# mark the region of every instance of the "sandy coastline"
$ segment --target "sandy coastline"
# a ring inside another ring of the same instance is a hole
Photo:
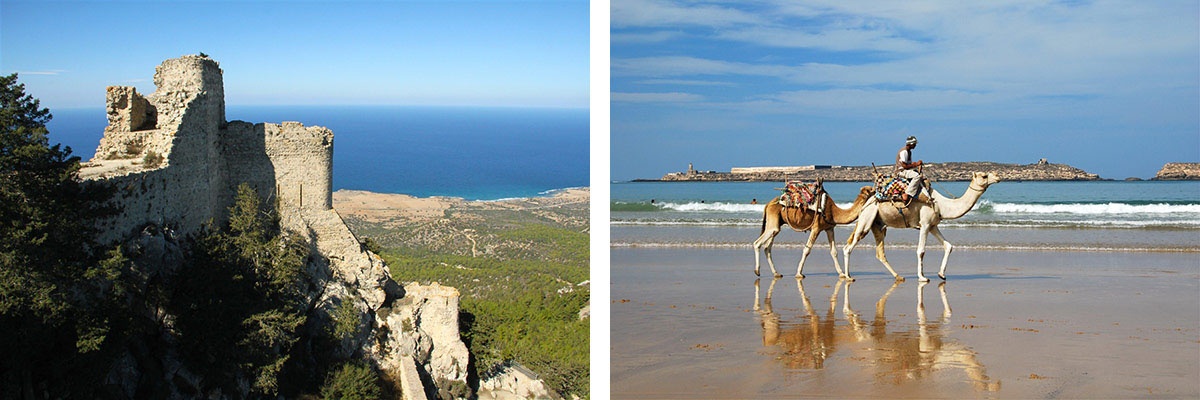
[[[457,197],[419,197],[402,194],[379,193],[356,190],[339,190],[333,193],[333,208],[345,216],[352,216],[372,222],[419,222],[442,218],[445,212],[452,207],[488,208],[518,210],[543,208],[588,202],[590,197],[590,187],[560,189],[550,192],[548,196],[507,199],[491,201],[472,201]]]
[[[908,281],[896,285],[877,263],[872,250],[854,253],[857,282],[847,284],[837,279],[830,261],[806,265],[804,281],[793,278],[796,259],[775,254],[785,278],[754,277],[752,252],[744,249],[613,248],[612,253],[612,392],[614,398],[874,397],[935,398],[1133,397],[1194,398],[1200,395],[1200,260],[1195,253],[955,251],[947,283],[918,284],[912,261],[895,253],[893,262]]]

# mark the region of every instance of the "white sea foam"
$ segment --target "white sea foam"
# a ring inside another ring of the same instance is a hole
[[[982,221],[954,220],[943,220],[939,225],[948,227],[967,228],[1018,228],[1022,229],[1039,228],[1102,228],[1125,229],[1167,228],[1195,229],[1200,228],[1200,220],[1189,219],[1183,220],[1115,220],[1109,221],[1087,220],[1044,220],[1022,219],[1020,220],[986,220]],[[645,219],[633,220],[615,219],[610,221],[610,225],[633,226],[692,226],[715,227],[757,227],[761,224],[761,220],[667,220]],[[854,227],[850,223],[847,227]]]
[[[1071,251],[1094,252],[1172,252],[1195,253],[1200,252],[1200,248],[1192,247],[1117,247],[1067,244],[1046,246],[1036,245],[956,245],[955,250],[1008,251]],[[752,244],[746,243],[715,243],[711,242],[691,243],[647,242],[612,242],[609,248],[686,248],[747,249],[752,248]],[[775,243],[774,248],[781,248],[796,249],[805,247],[803,243]],[[916,246],[911,244],[897,244],[889,243],[889,249],[900,249],[915,250]],[[842,249],[844,243],[839,243],[837,248]],[[818,241],[818,248],[825,244]]]
[[[704,211],[727,212],[731,213],[748,212],[761,213],[764,208],[764,204],[748,204],[717,202],[708,203],[692,202],[684,203],[662,202],[659,206],[668,210],[691,212]]]
[[[1013,203],[992,203],[986,200],[981,203],[980,207],[989,207],[993,213],[1058,214],[1162,214],[1183,213],[1200,214],[1200,204],[1171,204],[1163,203],[1139,205],[1135,205],[1115,202],[1102,204],[1071,203],[1065,204],[1035,204]]]

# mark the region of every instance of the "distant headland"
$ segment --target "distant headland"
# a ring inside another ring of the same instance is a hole
[[[658,179],[636,179],[635,182],[729,181],[751,182],[823,179],[830,182],[856,182],[873,181],[876,171],[887,174],[892,169],[892,165],[866,166],[814,165],[775,167],[734,167],[728,172],[695,170],[690,163],[687,171],[669,173]],[[1107,180],[1070,165],[1050,163],[1044,158],[1033,164],[1013,164],[990,162],[954,162],[926,164],[924,171],[927,176],[940,181],[969,181],[972,172],[983,171],[997,173],[1004,181],[1092,181]],[[1152,180],[1200,180],[1200,163],[1167,163]]]

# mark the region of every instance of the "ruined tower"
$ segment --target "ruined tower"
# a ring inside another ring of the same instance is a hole
[[[240,184],[247,183],[268,201],[279,205],[281,214],[298,209],[331,210],[333,133],[324,127],[306,127],[297,122],[251,124],[240,121],[226,122],[222,71],[217,62],[204,56],[189,55],[165,61],[155,69],[154,82],[158,90],[144,97],[132,87],[112,86],[107,88],[107,108],[109,124],[93,159],[85,164],[81,175],[86,179],[107,179],[122,189],[115,201],[123,208],[122,215],[105,222],[103,240],[117,240],[148,223],[164,225],[184,233],[194,232],[206,221],[222,222]]]

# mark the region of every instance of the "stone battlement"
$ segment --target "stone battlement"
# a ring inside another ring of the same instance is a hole
[[[155,69],[154,81],[157,91],[144,97],[131,86],[111,86],[107,88],[107,111],[109,124],[93,158],[84,165],[81,175],[85,180],[109,180],[121,190],[114,201],[122,208],[122,214],[102,223],[102,241],[120,240],[149,223],[171,226],[182,233],[193,233],[209,220],[219,222],[224,219],[240,184],[247,183],[267,201],[279,204],[281,214],[293,210],[331,210],[333,133],[324,127],[306,127],[297,122],[251,124],[240,121],[225,122],[223,73],[217,62],[207,57],[188,55],[165,61]]]

